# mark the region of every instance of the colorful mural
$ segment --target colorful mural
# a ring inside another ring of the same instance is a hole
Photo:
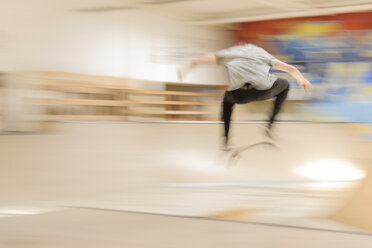
[[[239,40],[256,44],[264,48],[280,59],[298,67],[314,85],[314,91],[310,94],[305,94],[288,75],[277,71],[278,76],[289,79],[292,87],[290,99],[309,100],[313,104],[306,104],[299,112],[299,118],[303,120],[316,121],[335,121],[363,123],[372,123],[372,12],[343,14],[328,16],[297,18],[246,23],[242,23],[237,35]]]

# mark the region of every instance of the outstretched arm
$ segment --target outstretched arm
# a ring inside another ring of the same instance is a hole
[[[200,64],[216,64],[217,62],[216,56],[212,53],[207,53],[209,54],[204,54],[193,58],[187,65],[183,67],[178,69],[177,73],[178,77],[178,78],[181,82],[182,80],[192,68]]]
[[[297,68],[291,65],[285,63],[281,61],[279,61],[274,64],[273,68],[279,70],[284,71],[288,73],[294,78],[297,80],[297,84],[301,86],[306,90],[304,91],[310,91],[312,87],[312,84],[306,79],[305,78]]]

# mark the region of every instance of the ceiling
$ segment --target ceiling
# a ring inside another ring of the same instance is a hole
[[[142,10],[157,11],[171,15],[193,24],[208,25],[234,23],[285,18],[294,17],[324,15],[364,11],[372,11],[372,0],[268,0],[66,0],[62,1],[58,0],[28,0],[26,3],[37,2],[42,6],[48,5],[54,7],[81,13],[98,13],[121,12],[136,10]],[[12,0],[11,2],[18,2],[23,0]],[[11,0],[2,0],[6,2]]]

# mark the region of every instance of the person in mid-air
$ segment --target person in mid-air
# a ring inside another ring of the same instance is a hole
[[[258,46],[251,44],[245,44],[243,45],[235,46],[213,53],[206,54],[193,58],[189,64],[178,71],[178,75],[180,80],[187,74],[190,69],[199,64],[219,64],[223,65],[227,68],[230,80],[229,85],[224,95],[223,102],[223,112],[222,117],[224,124],[224,148],[229,150],[229,131],[232,111],[235,104],[243,104],[255,101],[260,101],[269,99],[275,97],[273,110],[266,127],[266,134],[271,138],[272,129],[272,125],[283,104],[287,97],[289,90],[289,84],[286,79],[278,78],[268,71],[272,68],[289,73],[294,78],[297,80],[298,85],[302,86],[307,91],[311,91],[312,85],[301,73],[296,67],[285,63],[279,60]]]

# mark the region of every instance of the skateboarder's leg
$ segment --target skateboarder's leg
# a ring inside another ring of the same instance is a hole
[[[227,145],[228,143],[228,138],[230,126],[232,112],[234,107],[235,103],[229,91],[226,91],[224,96],[223,103],[222,119],[224,123],[224,145]]]
[[[282,107],[282,106],[286,99],[289,91],[289,84],[287,80],[278,78],[280,79],[278,79],[276,80],[273,86],[277,87],[277,91],[281,92],[277,94],[275,99],[272,113],[270,119],[269,118],[268,128],[271,129],[272,125],[274,122],[277,115],[280,111]]]

